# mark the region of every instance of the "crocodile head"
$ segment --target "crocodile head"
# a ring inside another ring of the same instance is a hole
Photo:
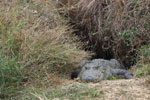
[[[102,66],[100,66],[96,64],[90,63],[86,63],[82,68],[80,73],[79,76],[79,77],[81,81],[90,82],[97,82],[104,79],[105,75],[105,71],[106,69]]]

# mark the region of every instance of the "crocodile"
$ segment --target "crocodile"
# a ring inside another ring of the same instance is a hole
[[[102,59],[96,59],[92,60],[84,60],[80,62],[79,67],[72,72],[71,77],[73,79],[79,77],[81,81],[90,82],[96,82],[109,78],[113,76],[117,76],[118,78],[129,79],[133,77],[133,74],[124,68],[125,67],[121,64],[115,59],[106,60]]]

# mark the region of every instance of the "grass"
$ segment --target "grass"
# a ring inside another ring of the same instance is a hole
[[[24,93],[23,89],[30,84],[34,84],[34,86],[39,87],[47,88],[47,86],[54,86],[57,84],[61,84],[61,80],[59,76],[63,77],[64,76],[68,76],[71,71],[73,67],[75,67],[78,62],[83,59],[89,55],[88,53],[80,49],[81,47],[78,45],[82,44],[74,38],[73,39],[71,26],[67,25],[67,20],[61,17],[54,6],[55,5],[51,0],[39,1],[35,0],[29,1],[24,1],[16,0],[15,2],[7,1],[2,1],[0,4],[0,9],[1,13],[0,18],[0,99],[11,99],[19,94]]]
[[[133,68],[135,75],[135,77],[146,77],[150,75],[150,64],[143,64],[135,68]]]
[[[138,59],[139,59],[138,63],[135,65],[137,66],[132,68],[132,69],[135,74],[135,77],[146,77],[150,75],[150,62],[149,64],[150,60],[150,46],[148,45],[143,45],[138,51],[139,55]]]
[[[1,10],[2,10],[1,14],[0,19],[0,55],[0,98],[5,98],[13,95],[19,88],[19,86],[24,77],[24,73],[25,71],[19,63],[22,57],[22,55],[20,51],[21,49],[21,42],[22,36],[21,38],[22,33],[20,32],[21,28],[23,25],[24,19],[19,19],[21,20],[17,21],[17,17],[19,17],[19,13],[16,13],[16,10],[19,9],[17,5],[16,7],[7,12],[1,8]],[[1,4],[1,7],[2,7],[3,4]]]
[[[65,85],[57,86],[57,87],[41,91],[40,89],[38,92],[37,88],[35,92],[33,88],[33,91],[29,95],[20,99],[20,100],[24,100],[25,98],[29,98],[31,99],[32,97],[32,100],[38,100],[36,99],[45,100],[52,100],[56,98],[64,99],[75,100],[79,99],[80,100],[98,100],[98,98],[102,98],[103,100],[104,96],[104,92],[100,90],[99,91],[96,87],[90,88],[89,89],[88,84],[79,84],[73,83],[75,84]]]

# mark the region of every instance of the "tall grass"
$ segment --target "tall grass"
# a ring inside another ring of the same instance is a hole
[[[10,9],[9,11],[3,10],[2,11],[3,8],[0,9],[2,10],[1,14],[0,19],[0,98],[4,98],[8,96],[12,96],[12,95],[19,87],[21,81],[23,80],[24,76],[24,71],[22,67],[19,63],[22,57],[22,53],[20,52],[22,44],[22,34],[20,30],[24,23],[24,19],[17,20],[19,19],[16,18],[20,16],[19,13],[17,15],[17,7],[13,8],[14,9],[8,8]],[[3,6],[3,4],[1,4],[1,8]]]
[[[15,2],[7,1],[2,1],[0,4],[0,9],[1,13],[0,18],[0,99],[9,98],[16,95],[16,92],[25,87],[27,83],[29,84],[33,83],[37,86],[42,87],[42,86],[47,87],[47,85],[53,85],[59,83],[59,78],[57,78],[57,75],[68,75],[71,70],[79,61],[88,56],[88,53],[80,49],[79,42],[71,36],[72,30],[67,24],[67,20],[63,19],[58,13],[54,5],[55,5],[51,0],[39,1],[41,0],[24,1],[16,0]]]

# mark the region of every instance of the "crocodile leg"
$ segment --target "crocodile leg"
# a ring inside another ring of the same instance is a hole
[[[113,69],[113,75],[115,75],[119,76],[119,78],[131,79],[133,76],[134,75],[130,72],[124,69]]]

